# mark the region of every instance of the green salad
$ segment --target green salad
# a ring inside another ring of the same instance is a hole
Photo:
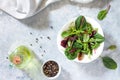
[[[74,21],[76,22],[73,22],[69,25],[69,29],[65,31],[63,31],[61,35],[63,39],[61,42],[61,46],[65,48],[65,51],[64,52],[66,56],[69,60],[73,60],[77,58],[79,59],[77,60],[82,60],[84,56],[84,55],[88,55],[89,58],[92,54],[94,49],[98,48],[103,41],[104,41],[104,37],[100,34],[99,35],[98,30],[97,28],[93,28],[91,24],[88,22],[86,20],[84,16],[80,16]]]

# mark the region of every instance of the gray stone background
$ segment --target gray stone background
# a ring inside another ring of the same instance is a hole
[[[27,74],[20,70],[12,66],[8,59],[7,60],[8,54],[8,52],[11,46],[16,42],[23,42],[29,45],[32,44],[32,49],[38,57],[41,60],[54,59],[59,62],[62,68],[62,71],[60,75],[56,80],[120,80],[120,36],[119,38],[120,32],[120,4],[120,0],[95,0],[92,2],[87,4],[83,4],[74,2],[70,2],[69,0],[66,0],[62,1],[51,4],[36,15],[27,19],[22,20],[18,20],[1,11],[0,12],[0,80],[31,80],[27,75]],[[57,34],[61,27],[68,21],[72,18],[73,18],[80,15],[83,15],[94,18],[96,20],[100,23],[105,35],[105,45],[104,50],[102,54],[102,57],[106,55],[111,57],[117,62],[118,66],[119,67],[115,70],[110,70],[104,67],[100,58],[90,63],[86,64],[77,63],[66,59],[63,54],[60,53],[57,47],[57,41],[56,43]],[[107,16],[103,21],[98,21],[96,17],[99,11],[107,6],[109,4],[111,4],[111,8],[108,15]],[[113,44],[117,45],[117,49],[115,51],[111,51],[107,50],[107,47],[112,44]],[[38,41],[36,41],[36,38],[38,38]],[[47,80],[45,79],[39,79],[42,80]]]

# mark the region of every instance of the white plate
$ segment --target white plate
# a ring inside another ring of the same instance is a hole
[[[93,50],[93,52],[90,58],[89,58],[86,54],[82,60],[78,60],[77,58],[72,61],[74,61],[82,63],[88,63],[98,58],[101,54],[103,50],[104,45],[104,41],[103,43],[101,43],[99,47],[95,50]],[[63,54],[64,54],[64,56],[67,58],[65,55],[64,53],[65,49],[65,48],[61,46],[61,42],[63,39],[61,35],[62,32],[68,30],[69,26],[71,22],[75,22],[75,19],[77,18],[75,18],[71,20],[64,25],[58,33],[57,40],[58,47],[60,52]],[[93,28],[98,28],[98,33],[102,35],[103,36],[104,36],[103,33],[102,29],[99,23],[93,19],[89,17],[85,17],[87,22],[91,23],[91,24]]]

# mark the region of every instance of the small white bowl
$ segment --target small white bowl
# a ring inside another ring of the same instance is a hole
[[[54,60],[50,60],[52,59],[45,61],[42,66],[41,68],[41,72],[47,80],[48,78],[49,80],[58,78],[61,72],[61,68],[60,64],[58,64],[58,62]],[[43,69],[44,64],[48,62],[49,61],[53,61],[57,63],[59,68],[59,69],[58,73],[53,77],[49,77],[44,74]]]
[[[83,56],[85,57],[81,60],[78,60],[77,58],[72,61],[74,61],[82,63],[87,63],[91,62],[96,59],[100,56],[103,50],[104,44],[104,43],[105,42],[101,43],[99,47],[95,50],[93,52],[90,58],[86,55]],[[65,48],[61,46],[61,42],[63,39],[61,35],[63,31],[65,31],[69,29],[69,25],[73,22],[75,22],[76,18],[75,18],[71,20],[64,25],[58,33],[57,39],[57,43],[59,50],[62,54],[64,54],[64,56],[67,58],[65,55],[64,52],[65,50]],[[85,17],[87,22],[89,22],[92,26],[94,28],[98,28],[98,33],[102,35],[103,36],[104,36],[103,33],[102,29],[99,23],[93,19],[89,17]]]

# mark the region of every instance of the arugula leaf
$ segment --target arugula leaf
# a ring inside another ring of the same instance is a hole
[[[79,16],[75,21],[75,26],[76,30],[81,29],[82,29],[82,26],[83,28],[86,24],[86,20],[84,16]]]
[[[118,47],[115,45],[111,45],[108,47],[109,48],[107,49],[114,50]]]
[[[98,13],[97,19],[98,18],[99,20],[103,20],[106,16],[111,6],[110,5],[106,8],[108,9],[102,10]]]
[[[116,69],[117,67],[117,63],[111,58],[107,56],[106,57],[102,57],[102,60],[105,67],[111,69]]]

